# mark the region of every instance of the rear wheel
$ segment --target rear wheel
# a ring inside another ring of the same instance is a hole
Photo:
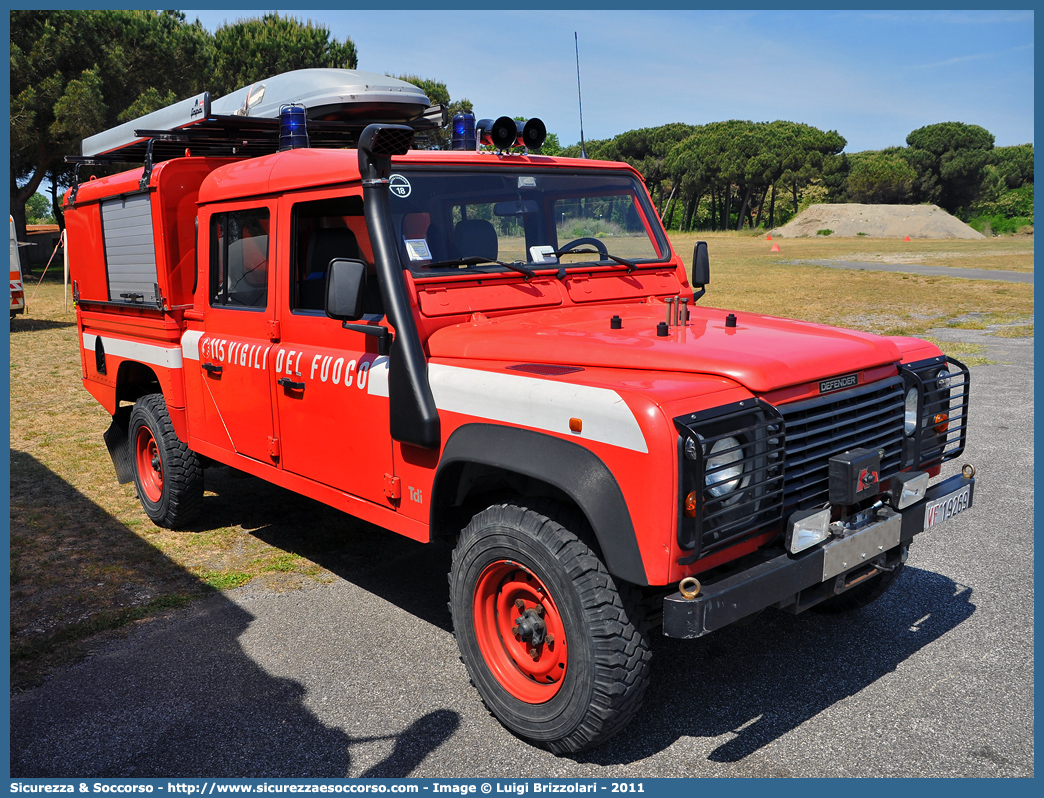
[[[129,437],[132,448],[134,482],[144,511],[153,522],[162,527],[175,528],[188,524],[201,513],[203,494],[203,471],[198,457],[175,434],[162,394],[151,394],[139,399],[131,412],[129,423]]]
[[[454,553],[450,581],[450,608],[461,656],[472,680],[489,709],[511,731],[556,753],[574,752],[596,745],[622,729],[638,709],[648,683],[650,655],[636,592],[627,585],[617,584],[585,539],[588,535],[582,517],[551,503],[501,504],[477,514],[462,533]]]

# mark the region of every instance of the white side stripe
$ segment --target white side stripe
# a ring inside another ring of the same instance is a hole
[[[198,345],[203,333],[202,331],[187,331],[183,333],[181,341],[182,354],[185,359],[199,361],[199,356]]]
[[[563,434],[570,434],[569,420],[574,417],[582,419],[583,429],[576,438],[598,441],[643,453],[648,453],[646,441],[634,414],[617,392],[607,389],[565,383],[524,376],[434,364],[428,364],[428,375],[437,409]],[[387,364],[385,360],[374,364],[370,371],[369,393],[387,397]]]
[[[102,336],[102,342],[105,353],[119,357],[168,368],[181,368],[183,364],[181,349]],[[83,344],[85,349],[91,352],[95,351],[96,341],[99,336],[89,333],[83,333]]]
[[[368,375],[367,390],[370,395],[380,396],[385,397],[389,396],[388,380],[389,366],[389,358],[386,356],[379,356],[370,364]]]

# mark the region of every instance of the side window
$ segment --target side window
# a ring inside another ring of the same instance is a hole
[[[295,204],[292,213],[293,237],[290,302],[290,309],[295,312],[311,312],[321,316],[324,309],[327,267],[333,258],[366,259],[359,237],[365,238],[365,223],[361,196],[350,196]],[[370,266],[364,308],[366,312],[383,314],[375,270]]]
[[[268,210],[263,208],[232,211],[213,215],[211,220],[210,285],[210,305],[216,307],[251,309],[264,309],[267,303],[270,216]]]

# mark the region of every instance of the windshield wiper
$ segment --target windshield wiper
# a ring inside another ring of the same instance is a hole
[[[431,263],[427,265],[427,268],[432,268],[467,265],[493,264],[505,267],[522,274],[526,276],[527,281],[531,278],[537,276],[535,272],[523,266],[518,262],[505,262],[481,256],[469,256],[465,257],[445,260]]]
[[[559,258],[564,255],[571,254],[585,255],[592,254],[598,255],[604,259],[608,259],[616,263],[627,267],[627,273],[631,273],[637,268],[637,264],[633,262],[606,252],[604,253],[597,250],[567,249],[550,253]]]

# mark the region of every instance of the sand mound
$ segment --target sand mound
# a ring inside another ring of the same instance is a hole
[[[784,226],[772,230],[770,234],[785,237],[815,237],[819,230],[833,230],[831,237],[853,237],[863,233],[867,237],[927,239],[983,239],[983,235],[935,205],[878,205],[849,203],[851,204],[813,204]]]

